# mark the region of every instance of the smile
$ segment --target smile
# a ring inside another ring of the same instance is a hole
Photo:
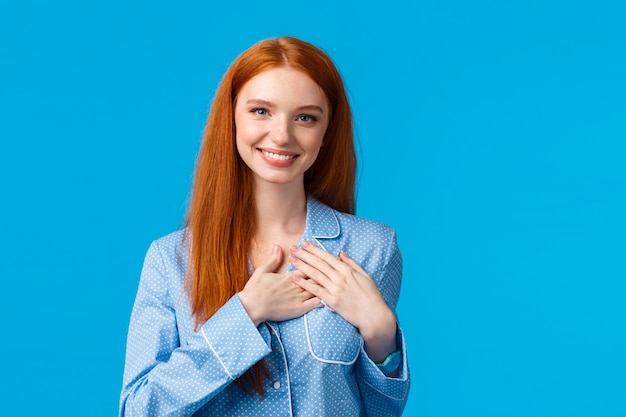
[[[262,149],[263,154],[268,158],[279,161],[283,161],[292,159],[296,157],[298,155],[289,155],[277,154],[263,150]]]

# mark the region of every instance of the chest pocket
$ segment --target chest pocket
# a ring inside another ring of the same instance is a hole
[[[355,327],[354,327],[339,315],[326,308],[316,308],[305,314],[304,319],[305,330],[309,349],[313,357],[319,361],[344,365],[349,365],[355,362],[359,354],[363,342],[362,338]]]

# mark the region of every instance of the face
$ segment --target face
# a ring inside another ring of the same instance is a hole
[[[262,72],[249,80],[241,89],[237,97],[235,107],[236,143],[238,153],[252,172],[256,183],[288,184],[303,186],[304,173],[314,162],[323,143],[323,139],[329,120],[329,109],[325,94],[318,85],[303,72],[287,67],[279,67]]]

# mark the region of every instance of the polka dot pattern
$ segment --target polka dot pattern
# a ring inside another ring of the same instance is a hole
[[[187,244],[182,230],[153,242],[147,252],[129,327],[125,367],[119,416],[257,416],[266,417],[361,416],[388,417],[401,415],[407,399],[410,382],[404,337],[399,327],[397,344],[401,347],[403,359],[399,378],[387,378],[368,357],[363,348],[363,341],[357,330],[336,313],[326,308],[316,309],[299,318],[281,322],[266,322],[255,328],[236,294],[196,331],[184,283],[187,267]],[[307,204],[307,223],[302,239],[312,241],[336,256],[343,249],[372,276],[388,305],[394,310],[399,296],[402,270],[402,262],[394,231],[386,225],[333,210],[315,199],[309,198]],[[261,359],[265,359],[269,372],[264,382],[266,392],[264,396],[246,394],[232,382]]]

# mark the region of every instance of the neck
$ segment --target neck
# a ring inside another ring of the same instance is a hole
[[[257,235],[264,236],[269,236],[277,234],[298,234],[303,232],[306,220],[306,195],[304,188],[301,184],[291,185],[260,183],[256,182],[254,192],[257,214]]]

